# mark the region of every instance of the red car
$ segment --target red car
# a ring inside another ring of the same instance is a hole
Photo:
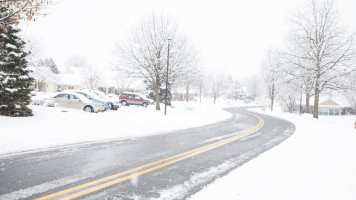
[[[119,96],[120,102],[123,106],[130,105],[142,105],[143,107],[147,107],[151,102],[150,100],[146,98],[139,94],[135,93],[124,92]]]

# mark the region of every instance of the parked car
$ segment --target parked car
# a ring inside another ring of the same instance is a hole
[[[75,91],[77,90],[73,91],[73,92],[78,93],[86,97],[94,102],[101,104],[104,108],[104,112],[105,111],[107,110],[111,108],[110,107],[109,103],[107,103],[96,98],[89,93],[84,91]]]
[[[87,112],[95,112],[104,111],[104,107],[100,104],[93,101],[78,93],[70,92],[62,92],[53,97],[54,104],[55,103],[62,107],[76,109],[82,109]]]
[[[148,105],[152,103],[152,101],[144,97],[140,94],[134,93],[124,92],[119,96],[120,102],[123,106],[128,105],[142,105],[143,107],[147,107]]]
[[[116,110],[120,107],[120,103],[118,97],[116,100],[109,97],[104,92],[96,90],[85,90],[85,91],[89,92],[94,95],[93,97],[100,100],[105,102],[109,105],[111,110]]]

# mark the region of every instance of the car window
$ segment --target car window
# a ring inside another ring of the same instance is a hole
[[[128,98],[135,98],[135,95],[133,94],[128,94]]]
[[[54,98],[68,99],[69,98],[68,94],[59,94]]]
[[[89,98],[91,97],[87,94],[82,92],[76,92],[88,98]]]
[[[76,96],[71,94],[69,95],[70,99],[78,100],[79,98]]]

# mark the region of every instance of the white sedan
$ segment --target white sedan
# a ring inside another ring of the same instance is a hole
[[[82,95],[78,93],[71,92],[65,91],[67,92],[62,92],[57,94],[53,99],[54,103],[58,104],[61,107],[76,109],[81,109],[87,112],[94,112],[103,111],[105,110],[103,106],[101,104],[97,103],[94,102]]]

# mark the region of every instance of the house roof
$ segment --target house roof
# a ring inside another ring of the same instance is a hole
[[[85,85],[85,81],[82,74],[83,74],[83,70],[82,68],[74,67],[67,67],[63,72],[57,75],[59,80],[61,84],[72,85],[76,85],[80,86]]]
[[[77,67],[66,67],[60,74],[56,75],[58,79],[60,84],[73,85],[84,87],[85,87],[85,80],[83,75],[85,68]],[[98,87],[112,87],[116,88],[117,87],[117,83],[116,81],[118,77],[118,75],[115,71],[109,70],[101,70],[99,71],[100,79],[97,86]],[[143,79],[136,79],[130,84],[129,88],[136,91],[137,90],[145,90],[146,86]]]
[[[337,103],[330,97],[330,98],[320,103],[319,102],[319,106],[326,106],[324,107],[328,106],[339,107],[343,107],[341,105]]]
[[[337,94],[339,95],[328,96],[330,95],[320,95],[319,98],[319,107],[334,107],[338,108],[343,107],[350,107],[350,105],[346,99],[343,95]],[[314,106],[314,96],[309,99],[309,104],[310,106]],[[304,94],[302,98],[302,105],[305,105],[306,103],[306,98]]]

